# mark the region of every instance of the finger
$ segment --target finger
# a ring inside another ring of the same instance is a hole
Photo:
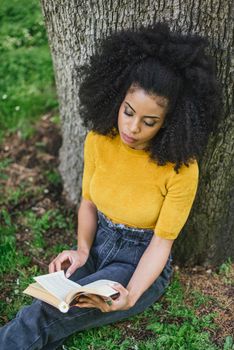
[[[81,308],[98,308],[92,304],[85,302],[81,302],[83,303],[78,303],[73,306],[75,306]]]
[[[91,303],[86,302],[82,302],[82,303],[75,304],[74,306],[81,308],[93,308],[101,310],[103,312],[108,312],[113,310],[110,310],[107,306],[103,305],[99,305]]]
[[[56,267],[55,264],[57,257],[53,259],[49,265],[49,273],[52,273],[56,271]]]
[[[98,302],[103,302],[104,301],[102,297],[98,295],[94,294],[90,294],[92,293],[85,295],[85,297],[86,297],[93,300],[93,301]]]
[[[96,301],[95,303],[99,309],[103,312],[107,312],[114,311],[116,307],[116,304],[115,304],[113,299],[109,297],[109,298],[102,299],[104,298],[100,297],[96,297]]]
[[[54,266],[55,264],[55,271],[60,271],[61,269],[61,262],[58,257],[55,261]]]
[[[67,252],[65,251],[61,253],[60,253],[54,261],[54,263],[56,271],[60,271],[62,268],[62,263],[66,262],[66,260],[69,264],[69,256]]]
[[[82,306],[83,307],[85,305],[90,305],[89,307],[97,308],[101,310],[103,312],[112,311],[108,309],[110,308],[109,307],[101,297],[94,295],[86,295],[81,297],[80,297],[77,304]]]
[[[99,305],[104,303],[104,300],[100,297],[96,295],[92,294],[85,294],[87,295],[83,295],[79,298],[79,302],[81,299],[81,302],[83,302],[87,301],[92,302],[92,303],[97,305],[97,304]]]
[[[58,254],[56,258],[52,260],[52,261],[49,265],[49,273],[52,273],[56,271],[60,271],[62,267],[62,263],[68,261],[69,265],[70,265],[69,259],[68,256],[68,252],[66,251],[61,252],[63,253]]]
[[[117,285],[117,283],[113,285],[112,284],[112,288],[116,290],[121,294],[124,296],[127,296],[129,293],[127,289],[119,283]]]
[[[66,277],[68,278],[76,271],[79,266],[79,263],[75,262],[67,269],[66,273]]]
[[[99,308],[99,304],[98,306],[97,303],[93,302],[93,300],[86,297],[81,297],[83,298],[79,298],[78,303],[77,301],[76,306],[81,307],[86,307]]]
[[[55,270],[54,261],[52,261],[49,265],[49,273],[53,273]]]

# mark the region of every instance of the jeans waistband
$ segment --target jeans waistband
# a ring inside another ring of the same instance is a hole
[[[148,229],[136,228],[128,226],[124,224],[115,223],[105,216],[102,212],[98,211],[98,222],[103,226],[107,228],[108,228],[115,233],[123,234],[125,237],[138,239],[150,239],[154,233],[153,229]]]

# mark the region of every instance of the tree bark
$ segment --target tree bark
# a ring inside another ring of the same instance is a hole
[[[233,160],[233,150],[234,124],[231,109],[233,101],[233,83],[231,79],[234,63],[231,59],[231,50],[233,42],[232,7],[232,0],[181,1],[177,0],[140,1],[112,0],[87,1],[71,0],[41,0],[53,61],[62,123],[63,144],[60,153],[60,170],[64,183],[64,187],[68,200],[79,204],[80,199],[83,164],[83,142],[86,131],[82,128],[79,116],[79,101],[77,93],[80,82],[79,66],[89,59],[95,48],[95,43],[99,38],[119,29],[130,27],[136,27],[141,24],[147,24],[164,19],[169,22],[171,29],[181,28],[182,32],[198,33],[207,36],[210,41],[210,52],[215,56],[217,64],[218,78],[222,82],[225,105],[225,113],[216,133],[210,137],[207,149],[199,163],[200,167],[200,180],[197,196],[190,217],[175,244],[174,251],[176,262],[188,265],[201,264],[220,264],[228,258],[234,256],[233,241],[234,211]]]

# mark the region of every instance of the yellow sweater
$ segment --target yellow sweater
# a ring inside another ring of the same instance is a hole
[[[172,162],[164,166],[158,166],[155,162],[150,161],[148,153],[143,150],[137,150],[130,147],[123,143],[119,135],[113,139],[90,131],[86,137],[84,147],[84,169],[82,185],[82,194],[83,198],[92,201],[96,206],[98,210],[102,212],[115,223],[121,223],[133,227],[154,229],[155,235],[168,239],[175,239],[178,235],[185,223],[187,219],[194,200],[197,188],[199,171],[197,161],[192,162],[187,168],[184,164],[179,170],[179,175],[174,171]]]

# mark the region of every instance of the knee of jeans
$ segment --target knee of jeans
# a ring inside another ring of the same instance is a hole
[[[169,280],[165,279],[161,274],[153,284],[152,286],[157,295],[160,295],[164,293],[164,291],[167,286],[169,282]]]
[[[43,306],[43,302],[39,300],[35,299],[32,303],[33,304],[25,306],[20,309],[16,316],[16,318],[21,318],[30,317],[34,315],[39,315],[41,312]]]
[[[172,266],[171,265],[169,260],[168,262],[164,268],[160,275],[154,282],[152,286],[158,291],[162,292],[168,285],[170,282],[173,272]]]
[[[164,279],[165,280],[169,283],[171,279],[173,273],[173,269],[171,265],[171,261],[168,261],[168,262],[162,272],[161,275]]]

